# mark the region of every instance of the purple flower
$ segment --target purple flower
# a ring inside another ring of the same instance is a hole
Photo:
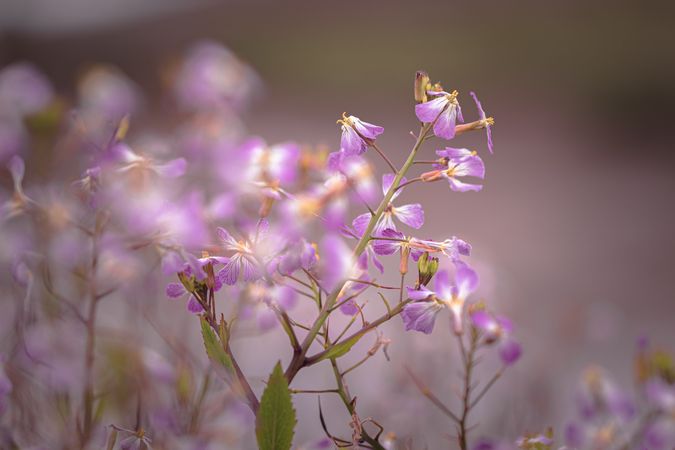
[[[455,127],[457,119],[463,123],[463,119],[460,106],[457,100],[457,90],[450,93],[443,91],[429,91],[428,95],[437,96],[433,99],[415,106],[415,111],[419,120],[424,123],[433,123],[433,130],[435,135],[449,140],[455,136]]]
[[[83,76],[78,86],[78,90],[80,101],[80,107],[84,112],[84,117],[101,116],[106,120],[118,120],[124,116],[132,114],[138,109],[141,102],[139,88],[127,76],[115,67],[98,65],[94,67]]]
[[[648,402],[655,408],[665,413],[675,415],[675,386],[667,383],[659,378],[653,378],[648,380],[645,386],[645,391]]]
[[[275,259],[271,264],[276,264],[276,270],[283,275],[291,275],[297,270],[303,269],[306,270],[310,270],[316,265],[317,261],[316,249],[315,246],[303,239],[291,245],[280,257]]]
[[[494,125],[494,119],[491,117],[487,117],[482,107],[481,103],[474,92],[470,92],[470,94],[474,100],[476,104],[479,114],[480,121],[480,125],[485,128],[487,137],[488,148],[491,154],[493,153],[493,143],[492,139],[491,126]]]
[[[419,203],[403,205],[399,207],[394,206],[392,202],[399,196],[403,189],[399,189],[391,196],[391,201],[383,213],[380,217],[373,230],[374,235],[380,234],[383,230],[388,229],[396,230],[396,226],[393,219],[395,218],[407,225],[418,230],[424,223],[424,212],[422,207]],[[369,212],[355,218],[352,225],[359,235],[363,235],[372,216]],[[382,180],[382,189],[384,196],[388,192],[392,185],[395,178],[395,174],[384,174]],[[402,178],[401,183],[405,183],[406,179]]]
[[[456,267],[453,285],[447,271],[440,271],[436,274],[434,292],[423,286],[418,289],[408,287],[408,297],[414,301],[407,304],[404,308],[402,315],[406,329],[420,331],[428,334],[432,331],[436,314],[444,307],[448,307],[452,311],[453,331],[461,335],[463,328],[463,310],[468,295],[475,291],[478,285],[478,277],[475,271],[465,263],[455,262]]]
[[[296,143],[285,143],[269,146],[261,138],[253,138],[246,141],[238,151],[246,158],[246,174],[245,178],[251,182],[264,181],[269,183],[274,182],[279,182],[284,185],[290,184],[295,182],[298,163],[300,155],[300,150]]]
[[[348,155],[361,155],[366,151],[370,143],[376,139],[384,131],[383,127],[378,126],[365,122],[354,116],[346,116],[346,113],[343,113],[343,118],[337,122],[341,124],[342,135],[341,136],[341,149]]]
[[[470,313],[470,318],[473,326],[482,332],[485,343],[489,345],[496,342],[499,355],[503,363],[508,366],[514,364],[520,357],[522,353],[522,349],[519,343],[510,336],[513,330],[512,322],[505,317],[495,316],[482,309],[474,311]]]
[[[440,176],[447,179],[451,189],[456,192],[479,191],[482,189],[482,185],[470,184],[459,180],[459,178],[468,176],[483,179],[485,175],[485,167],[483,161],[476,153],[467,149],[446,147],[444,150],[437,150],[436,154],[442,158],[442,164],[437,165],[438,171],[428,172],[421,177],[425,178]]]
[[[217,234],[225,249],[234,253],[225,264],[223,268],[218,274],[219,279],[224,283],[228,285],[234,285],[240,277],[240,272],[244,281],[252,281],[260,278],[260,269],[255,257],[250,243],[246,241],[238,241],[231,236],[224,228],[218,227]]]
[[[0,112],[10,115],[24,116],[36,113],[45,108],[51,102],[53,95],[52,87],[46,77],[30,64],[26,63],[17,63],[6,67],[0,71]]]
[[[375,181],[373,177],[373,171],[369,163],[362,157],[355,155],[351,155],[342,149],[338,152],[334,152],[329,155],[327,166],[330,171],[339,173],[342,177],[334,178],[327,180],[326,185],[346,183],[353,188],[356,193],[359,201],[368,201],[373,199],[376,190]]]
[[[334,289],[340,281],[350,277],[353,273],[354,267],[354,260],[352,251],[342,239],[336,235],[330,234],[323,239],[320,246],[319,270],[323,283],[323,287],[330,291]]]
[[[205,41],[197,44],[190,50],[178,74],[175,84],[175,94],[182,105],[189,109],[209,111],[243,106],[256,90],[259,84],[259,80],[251,68],[242,62],[229,50],[217,42]]]
[[[184,158],[179,158],[171,160],[165,163],[159,163],[155,161],[150,157],[142,156],[136,153],[127,145],[123,143],[117,143],[112,151],[123,165],[117,170],[121,172],[146,171],[151,171],[163,177],[170,178],[174,178],[182,176],[186,172],[187,163]]]

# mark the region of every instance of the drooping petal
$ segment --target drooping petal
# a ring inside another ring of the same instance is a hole
[[[460,181],[453,177],[448,177],[448,182],[451,190],[457,192],[467,192],[471,191],[476,192],[481,191],[483,186],[481,185],[467,183]]]
[[[378,136],[384,132],[384,128],[361,120],[357,117],[353,116],[349,116],[349,118],[353,124],[354,128],[363,136],[369,139],[374,139]]]
[[[436,136],[446,139],[450,139],[454,138],[455,134],[455,128],[457,117],[457,109],[456,105],[451,104],[445,111],[443,111],[434,125],[433,129]]]
[[[201,305],[198,301],[194,296],[191,296],[187,304],[187,309],[192,313],[196,313],[194,314],[200,313],[204,310],[203,309]]]
[[[476,104],[479,114],[480,120],[486,120],[487,117],[481,103],[474,92],[472,90],[470,94]],[[486,123],[485,127],[487,136],[488,148],[491,154],[493,153],[493,143],[492,139],[491,126]]]
[[[422,332],[429,335],[432,332],[437,314],[443,307],[434,301],[420,301],[418,302],[412,302],[405,305],[401,314],[405,327],[406,331],[413,330]]]
[[[363,139],[351,126],[347,125],[342,125],[341,147],[344,151],[346,155],[360,155],[364,153],[367,149],[367,144]]]
[[[185,287],[180,283],[170,283],[166,286],[165,291],[166,295],[171,298],[177,298],[181,297],[187,293]]]
[[[343,314],[347,315],[352,316],[356,315],[359,311],[359,310],[358,306],[354,300],[355,299],[350,299],[345,301],[344,301],[340,304],[339,309]]]
[[[413,228],[418,229],[422,227],[424,223],[424,211],[421,204],[409,204],[398,207],[393,208],[393,213],[395,217],[405,224]]]
[[[434,121],[448,104],[448,98],[444,95],[426,102],[419,104],[415,106],[415,112],[418,119],[422,122],[426,123],[430,123]]]

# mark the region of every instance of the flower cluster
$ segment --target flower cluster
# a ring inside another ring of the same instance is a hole
[[[21,62],[0,70],[0,162],[5,169],[0,196],[1,261],[9,302],[0,321],[7,336],[0,347],[0,448],[251,448],[255,438],[261,448],[291,449],[295,420],[292,396],[303,394],[337,395],[345,411],[326,413],[319,398],[317,411],[323,431],[310,428],[316,437],[295,445],[299,448],[346,447],[380,449],[407,448],[406,444],[376,419],[365,416],[347,384],[370,359],[382,357],[409,374],[406,380],[450,421],[460,448],[551,448],[552,432],[526,435],[517,441],[472,440],[476,405],[523,354],[514,325],[483,297],[471,243],[450,233],[432,237],[425,229],[425,209],[434,206],[429,199],[415,201],[410,184],[425,190],[441,179],[449,184],[447,195],[473,195],[484,187],[487,166],[481,155],[493,153],[493,123],[472,91],[470,107],[462,110],[459,91],[444,88],[420,71],[415,77],[411,118],[421,126],[403,162],[384,149],[383,138],[408,136],[344,113],[337,122],[333,148],[323,149],[291,142],[271,143],[246,133],[240,115],[259,90],[260,80],[247,65],[218,43],[206,42],[194,46],[180,62],[162,72],[169,87],[162,104],[177,113],[157,129],[139,127],[150,107],[139,86],[114,66],[95,66],[81,77],[73,98],[55,93],[47,78],[32,66]],[[644,348],[639,359],[647,416],[598,369],[587,372],[579,397],[581,421],[570,424],[564,434],[570,448],[602,448],[603,438],[632,437],[648,448],[668,448],[675,409],[673,365]],[[445,403],[424,381],[430,374],[411,369],[393,353],[402,339],[424,339],[433,347],[457,342],[456,359],[447,362],[449,372],[460,366],[459,403]],[[328,366],[333,375],[329,386],[319,390],[297,375],[316,365]],[[449,142],[474,131],[487,137],[486,152]],[[378,175],[372,163],[380,157],[389,169]],[[476,121],[464,122],[469,108],[475,110]],[[629,436],[621,432],[629,425],[638,431]],[[492,374],[483,384],[477,378]]]

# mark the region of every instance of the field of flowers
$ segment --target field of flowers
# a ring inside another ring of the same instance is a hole
[[[410,101],[409,128],[397,129],[354,111],[338,111],[332,148],[289,142],[275,143],[247,134],[242,113],[264,86],[260,76],[227,48],[211,41],[198,43],[164,73],[163,118],[139,118],[144,96],[137,84],[113,66],[95,65],[81,76],[75,93],[56,92],[49,79],[30,63],[19,62],[0,69],[0,215],[2,304],[0,358],[0,449],[184,449],[259,448],[265,450],[341,448],[421,449],[438,440],[458,449],[670,449],[675,447],[675,366],[668,352],[642,338],[624,354],[634,367],[634,386],[622,386],[604,369],[593,366],[561,389],[575,391],[577,410],[565,423],[504,436],[487,433],[480,426],[484,415],[515,415],[506,396],[490,404],[491,387],[508,379],[528,349],[519,341],[519,317],[507,317],[479,290],[481,273],[472,261],[472,245],[448,226],[445,235],[430,235],[425,229],[425,211],[446,208],[451,196],[478,196],[490,171],[492,154],[505,151],[491,137],[500,120],[490,116],[490,99],[454,90],[452,74],[416,72],[400,95]],[[437,415],[444,424],[434,436],[389,425],[421,412]],[[384,132],[408,149],[401,161],[380,142]],[[434,357],[434,367],[452,387],[433,385],[440,375],[414,357],[417,353]],[[447,186],[446,197],[416,195],[431,183]],[[368,394],[377,393],[388,406],[374,409]],[[424,348],[403,343],[412,335],[425,338]],[[384,379],[396,379],[408,389],[390,390]],[[453,143],[462,134],[471,144],[468,149]]]

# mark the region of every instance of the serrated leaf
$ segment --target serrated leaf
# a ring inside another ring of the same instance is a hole
[[[266,388],[263,393],[256,419],[256,434],[259,450],[290,450],[292,443],[296,421],[296,416],[287,382],[282,370],[280,362],[278,362],[269,378]]]
[[[340,342],[334,345],[323,354],[322,354],[320,358],[312,362],[314,363],[328,359],[338,358],[348,353],[351,349],[363,336],[363,334],[358,334],[346,340]]]
[[[205,318],[200,317],[202,335],[207,355],[214,364],[225,369],[230,373],[234,373],[234,367],[231,358],[226,352],[215,333]]]

